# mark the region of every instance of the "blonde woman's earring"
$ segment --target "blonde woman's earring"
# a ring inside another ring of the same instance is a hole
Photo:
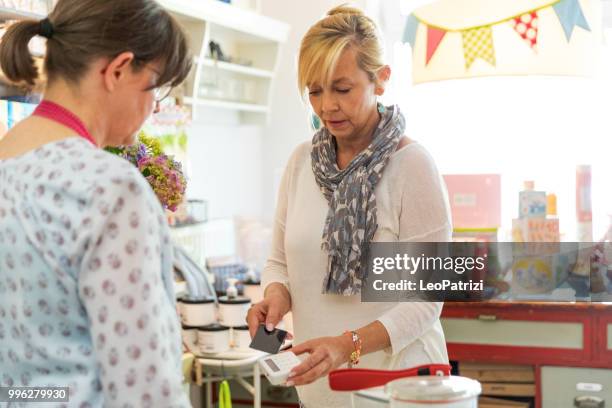
[[[311,119],[311,124],[313,128],[313,129],[318,131],[321,127],[321,121],[319,117],[315,114],[312,114]]]

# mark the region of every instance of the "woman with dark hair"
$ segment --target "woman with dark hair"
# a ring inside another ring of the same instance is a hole
[[[34,85],[39,74],[28,48],[29,40],[38,35],[48,39],[44,67],[47,80],[43,100],[31,116],[15,126],[0,143],[0,386],[69,387],[69,407],[102,406],[161,407],[190,406],[181,386],[181,357],[179,325],[175,311],[169,233],[162,208],[148,183],[131,164],[99,148],[133,143],[142,124],[171,88],[182,83],[191,67],[185,36],[174,19],[153,0],[60,0],[53,11],[45,20],[16,22],[7,31],[0,46],[0,65],[6,78],[25,85]]]

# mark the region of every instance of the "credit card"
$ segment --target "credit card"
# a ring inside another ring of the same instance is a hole
[[[259,326],[259,327],[250,345],[251,348],[271,354],[277,354],[279,351],[288,333],[286,331],[279,329],[275,329],[272,331],[267,331],[264,324]]]

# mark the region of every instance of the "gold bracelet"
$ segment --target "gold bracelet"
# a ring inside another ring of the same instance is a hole
[[[351,368],[359,363],[362,349],[362,341],[359,335],[356,331],[345,331],[344,334],[350,335],[353,343],[354,349],[350,356],[348,364],[349,368]]]

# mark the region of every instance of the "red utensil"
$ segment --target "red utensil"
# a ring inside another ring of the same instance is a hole
[[[364,369],[341,369],[330,372],[329,377],[329,384],[331,389],[337,391],[355,391],[375,387],[382,386],[393,380],[407,377],[418,376],[428,376],[432,375],[443,376],[449,376],[451,372],[451,366],[442,364],[430,364],[402,370],[386,370]]]

